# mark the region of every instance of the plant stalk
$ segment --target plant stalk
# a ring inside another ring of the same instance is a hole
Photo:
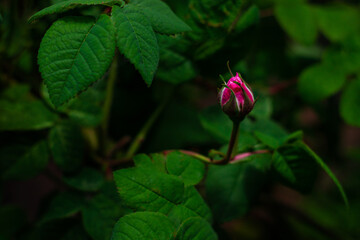
[[[163,103],[159,105],[141,129],[131,144],[124,158],[127,159],[131,159],[136,153],[140,147],[142,143],[146,137],[149,131],[163,110],[165,106],[167,101],[164,101]]]
[[[239,132],[240,121],[233,121],[233,126],[231,135],[229,143],[227,152],[225,156],[222,160],[213,163],[217,164],[222,165],[228,164],[231,159],[236,153],[238,140]]]
[[[115,56],[110,68],[107,86],[106,89],[106,94],[104,103],[103,108],[103,120],[101,126],[101,143],[102,143],[101,147],[103,152],[105,152],[107,140],[108,140],[108,128],[111,110],[112,102],[113,100],[114,88],[117,77],[117,62],[118,64],[117,58],[117,54],[115,54]]]

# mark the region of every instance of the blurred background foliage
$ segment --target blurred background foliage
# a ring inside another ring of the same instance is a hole
[[[132,65],[120,56],[118,67],[118,77],[114,94],[108,133],[113,141],[105,144],[96,137],[103,116],[102,106],[105,98],[106,77],[59,109],[52,106],[38,70],[37,53],[42,36],[57,16],[50,16],[35,24],[27,24],[27,20],[33,13],[60,0],[2,0],[0,4],[0,165],[1,178],[0,239],[89,239],[106,239],[111,232],[114,219],[130,210],[117,206],[112,183],[106,180],[109,170],[92,158],[92,151],[103,151],[121,144],[116,157],[126,154],[120,147],[134,137],[154,111],[165,104],[157,120],[146,136],[140,151],[147,153],[180,148],[206,153],[210,148],[220,148],[227,143],[232,125],[217,105],[217,89],[221,84],[219,73],[228,79],[226,63],[229,59],[233,72],[240,72],[259,98],[254,110],[241,127],[241,152],[257,142],[249,133],[254,131],[274,137],[285,137],[287,133],[302,129],[307,143],[325,160],[342,182],[349,197],[351,211],[347,212],[335,187],[324,173],[314,170],[314,179],[307,179],[312,190],[303,195],[279,184],[277,180],[262,183],[265,187],[255,201],[249,202],[255,189],[247,189],[240,212],[241,217],[215,226],[220,239],[360,239],[360,231],[356,224],[360,221],[360,179],[357,172],[360,162],[360,7],[357,0],[252,0],[169,0],[165,1],[177,15],[191,27],[193,31],[173,36],[157,35],[160,48],[160,62],[153,86],[148,89]],[[90,7],[63,14],[98,15],[101,9]],[[213,175],[210,170],[208,181],[221,181],[222,176]],[[259,178],[248,179],[250,184],[239,189],[258,185]],[[94,226],[94,219],[101,219],[101,226]],[[81,210],[83,222],[77,221]],[[70,193],[63,191],[69,188],[75,190]],[[86,191],[86,199],[79,196]],[[237,169],[234,174],[248,169]]]

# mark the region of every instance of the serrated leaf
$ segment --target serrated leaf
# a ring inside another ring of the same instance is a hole
[[[204,164],[197,159],[188,155],[178,152],[172,152],[167,156],[166,163],[166,168],[169,173],[173,175],[178,176],[184,181],[185,185],[189,186],[190,185],[195,185],[201,181],[205,173],[205,168]]]
[[[156,76],[161,80],[175,84],[178,84],[190,80],[196,76],[196,72],[194,67],[191,61],[183,55],[181,51],[179,51],[179,46],[183,46],[185,45],[181,38],[179,37],[176,38],[164,35],[157,34],[160,50],[160,58],[159,67]]]
[[[46,128],[53,126],[57,116],[46,107],[40,100],[31,101],[9,102],[11,101],[0,100],[0,132],[5,130],[9,131],[26,130],[38,130]]]
[[[41,224],[45,223],[45,222],[57,219],[66,218],[72,216],[81,210],[83,203],[80,197],[76,195],[70,193],[64,192],[66,193],[61,193],[54,198],[51,202],[49,207],[47,211],[43,217],[41,221]]]
[[[49,136],[49,144],[52,155],[55,163],[64,171],[72,171],[78,168],[81,164],[83,160],[84,150],[84,142],[80,128],[69,121],[60,123],[60,124],[51,129]]]
[[[360,90],[360,79],[355,79],[346,86],[344,91],[342,94],[340,104],[340,113],[343,119],[349,124],[360,127],[360,94],[359,96]]]
[[[261,132],[255,131],[254,134],[262,143],[268,146],[273,149],[279,148],[280,144],[279,140],[269,135],[265,134]]]
[[[185,187],[184,198],[182,205],[188,209],[193,210],[192,217],[193,216],[199,216],[203,218],[209,222],[212,222],[212,214],[209,207],[207,205],[200,194],[199,193],[194,186]],[[196,213],[196,215],[193,214],[194,213]]]
[[[41,43],[38,56],[38,62],[40,67],[40,71],[49,91],[50,99],[56,108],[72,98],[82,91],[86,90],[89,86],[102,77],[108,68],[113,58],[115,50],[115,32],[113,24],[108,15],[103,14],[96,20],[91,17],[67,17],[60,19],[53,24],[46,33]]]
[[[81,191],[95,191],[99,190],[104,183],[104,178],[102,174],[99,171],[92,168],[84,167],[80,172],[73,176],[65,177],[63,179],[65,183],[74,188]]]
[[[184,191],[184,185],[181,180],[177,177],[156,171],[152,171],[152,169],[140,168],[130,168],[119,170],[114,172],[114,179],[116,183],[120,197],[124,205],[136,210],[160,212],[167,214],[174,205],[181,203]]]
[[[10,167],[5,171],[2,177],[5,179],[25,179],[33,177],[40,173],[46,166],[48,162],[49,156],[48,146],[45,141],[40,141],[34,145],[19,159]]]
[[[133,63],[135,67],[140,73],[146,84],[150,87],[159,61],[159,49],[156,37],[149,21],[139,8],[134,5],[128,4],[122,8],[115,6],[113,8],[113,12],[112,19],[116,28],[116,37],[117,45],[121,53]]]
[[[160,213],[148,212],[138,212],[127,215],[123,217],[116,223],[112,236],[111,240],[120,240],[124,239],[131,240],[148,239],[165,240],[169,240],[173,239],[173,233],[175,230],[175,228],[171,222],[168,217]]]
[[[140,0],[135,0],[131,2],[139,7],[143,12],[146,17],[147,17],[151,24],[153,29],[157,32],[165,34],[174,34],[186,31],[191,31],[191,28],[184,22],[174,14],[167,4],[160,0],[148,0],[144,1]]]
[[[298,86],[301,96],[306,100],[310,102],[315,102],[321,100],[330,96],[340,90],[343,85],[345,81],[345,74],[341,71],[340,71],[335,67],[329,65],[321,64],[316,64],[304,70],[299,77],[299,81]]]
[[[100,5],[111,6],[115,4],[119,4],[121,5],[125,3],[121,0],[66,0],[68,1],[64,1],[57,3],[38,12],[29,18],[28,22],[31,23],[45,16],[53,14],[57,14],[79,7],[93,5]]]
[[[211,226],[208,222],[201,218],[197,217],[192,217],[183,222],[180,227],[176,234],[175,240],[217,240],[218,238],[215,232],[211,227]]]
[[[298,142],[292,144],[287,144],[281,147],[274,153],[273,160],[273,166],[276,171],[281,177],[284,184],[302,192],[309,192],[312,188],[315,182],[317,175],[318,170],[317,165],[312,156],[308,154]]]
[[[300,0],[284,0],[279,2],[275,7],[275,15],[280,24],[289,35],[301,43],[308,44],[312,44],[316,40],[317,34],[317,27],[313,11],[312,10],[309,5]]]
[[[112,230],[116,222],[123,214],[123,212],[118,203],[115,202],[101,193],[90,200],[87,205],[83,208],[82,212],[83,218],[83,222],[85,229],[90,236],[95,240],[107,240],[111,238]]]
[[[133,159],[134,162],[137,167],[143,167],[149,169],[153,168],[154,170],[166,173],[166,158],[164,155],[160,154],[152,154],[150,158],[147,154],[137,154]]]
[[[255,157],[251,161],[235,164],[222,166],[212,165],[210,166],[206,182],[206,193],[209,200],[210,207],[214,215],[214,219],[221,223],[243,215],[247,212],[252,201],[259,193],[266,180],[266,173],[271,161],[271,155],[267,154],[258,154],[251,157]]]

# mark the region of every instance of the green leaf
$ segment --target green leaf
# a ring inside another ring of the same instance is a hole
[[[105,97],[104,92],[98,89],[92,87],[82,94],[70,104],[66,112],[72,120],[82,126],[88,127],[92,127],[96,126],[100,124],[103,118],[103,110],[102,108]]]
[[[65,192],[66,193],[61,193],[56,196],[51,202],[49,207],[47,211],[43,217],[41,221],[41,225],[42,224],[48,221],[65,218],[73,216],[80,211],[83,205],[83,201],[82,200],[79,196],[69,193]]]
[[[12,205],[2,205],[0,208],[0,239],[15,239],[14,235],[19,232],[26,222],[26,218],[25,214],[22,209],[16,206]]]
[[[349,206],[348,199],[344,190],[341,184],[337,178],[331,170],[319,156],[308,147],[305,143],[301,143],[302,147],[307,153],[313,157],[317,164],[325,171],[335,184],[339,191],[347,208],[349,208]]]
[[[190,186],[185,188],[184,197],[183,201],[181,205],[192,211],[192,216],[199,216],[203,218],[209,222],[212,222],[212,215],[211,211],[199,193],[194,186]]]
[[[199,115],[200,121],[204,129],[208,131],[210,133],[215,137],[216,137],[217,141],[224,144],[228,142],[229,141],[232,127],[232,123],[230,119],[222,112],[220,107],[218,106],[214,106],[206,109],[202,111]]]
[[[316,40],[317,34],[317,28],[315,19],[314,14],[311,8],[307,4],[300,0],[283,0],[276,4],[275,9],[275,15],[280,24],[289,35],[293,38],[301,43],[308,44],[312,44]]]
[[[27,179],[35,176],[41,172],[46,166],[48,162],[49,156],[48,146],[45,141],[40,141],[34,145],[19,159],[10,167],[5,171],[2,177],[5,179]]]
[[[299,142],[292,144],[287,144],[281,147],[274,153],[273,158],[273,166],[276,171],[281,177],[284,184],[302,192],[309,192],[312,188],[315,182],[317,175],[318,170],[317,165],[312,155],[305,151],[302,146]]]
[[[216,234],[209,223],[201,218],[197,217],[193,217],[188,219],[183,223],[181,224],[180,229],[176,232],[176,236],[175,240],[217,240],[218,238]]]
[[[314,7],[318,24],[320,29],[329,40],[336,42],[344,40],[351,35],[358,31],[360,26],[359,21],[360,19],[359,14],[359,10],[355,8],[349,6],[343,5],[327,5],[329,6]]]
[[[133,159],[134,162],[137,167],[143,167],[149,169],[153,168],[154,170],[159,171],[165,173],[167,173],[166,168],[166,158],[164,155],[160,154],[152,154],[150,158],[147,154],[137,154]]]
[[[342,94],[340,104],[340,113],[342,117],[348,124],[360,127],[360,94],[359,96],[360,88],[360,80],[359,78],[352,81],[346,86],[344,91]]]
[[[116,223],[112,236],[111,240],[124,240],[122,239],[131,240],[148,239],[165,240],[169,240],[173,239],[173,233],[175,230],[175,228],[171,222],[168,217],[160,213],[148,212],[138,212],[127,215],[123,217]]]
[[[130,168],[119,170],[114,172],[114,177],[122,202],[127,206],[133,209],[143,211],[153,211],[167,214],[173,206],[179,204],[183,199],[184,185],[178,177],[169,175],[156,171],[152,171],[152,169],[140,168]]]
[[[40,67],[40,71],[44,79],[49,91],[50,98],[55,107],[62,105],[82,91],[86,90],[89,86],[102,77],[108,68],[113,58],[115,50],[115,29],[108,15],[103,14],[96,20],[91,17],[65,17],[55,22],[46,33],[41,43],[38,56],[38,62]]]
[[[68,1],[64,1],[57,3],[38,12],[29,18],[28,22],[31,23],[45,16],[53,14],[57,14],[68,11],[75,8],[80,7],[92,5],[100,5],[111,6],[115,4],[121,5],[125,3],[121,0],[66,0]]]
[[[123,214],[123,212],[118,203],[115,202],[109,198],[102,194],[99,194],[89,201],[89,203],[83,208],[82,212],[83,218],[83,222],[85,229],[90,236],[95,240],[107,240],[111,238],[112,231],[114,226],[116,222]]]
[[[345,76],[343,72],[334,67],[328,65],[322,64],[316,64],[304,70],[301,74],[299,78],[298,88],[302,97],[306,100],[310,102],[316,102],[323,99],[328,97],[340,90],[343,85],[345,81]]]
[[[78,190],[83,191],[95,191],[99,190],[104,183],[104,179],[102,174],[99,171],[92,168],[85,167],[77,174],[73,176],[69,177],[63,177],[64,182],[70,186]]]
[[[205,173],[205,168],[204,164],[197,159],[188,155],[178,152],[172,152],[167,156],[166,163],[166,167],[168,172],[173,175],[178,176],[183,180],[186,186],[193,185],[195,185],[201,181]]]
[[[358,72],[360,68],[360,49],[349,48],[343,48],[339,49],[329,49],[324,53],[323,58],[324,64],[329,64],[330,66],[334,66],[341,71],[342,71],[346,74],[354,74]]]
[[[174,34],[186,31],[191,31],[191,28],[184,22],[174,14],[167,4],[160,0],[145,0],[147,1],[139,0],[135,0],[130,3],[136,5],[143,13],[147,17],[151,24],[154,31],[164,34]]]
[[[55,163],[64,171],[73,171],[77,169],[81,164],[83,160],[84,146],[84,142],[81,131],[78,127],[69,121],[66,121],[52,128],[49,134],[49,144],[52,155]]]
[[[252,200],[257,197],[262,187],[266,181],[266,173],[271,161],[271,155],[267,154],[258,154],[253,156],[253,160],[241,163],[222,166],[212,165],[210,166],[206,182],[206,194],[209,199],[210,209],[211,207],[215,220],[221,223],[243,215],[247,212]]]
[[[0,98],[6,100],[11,101],[18,102],[21,100],[32,100],[32,97],[30,93],[30,86],[26,84],[17,84],[4,89],[0,94]]]
[[[177,84],[190,80],[196,76],[196,72],[192,62],[179,50],[179,46],[184,46],[185,44],[183,39],[179,37],[169,37],[171,36],[157,34],[157,38],[159,43],[160,51],[160,57],[159,68],[155,76],[162,80],[170,83]]]
[[[235,30],[237,32],[241,32],[243,31],[252,25],[258,23],[260,18],[260,13],[259,9],[256,5],[252,5],[243,13],[239,21],[236,25]]]
[[[13,102],[2,100],[0,100],[0,132],[5,130],[9,131],[20,130],[38,130],[46,128],[53,126],[56,119],[56,115],[47,108],[40,100],[32,101],[27,101]]]
[[[113,12],[112,19],[116,27],[116,37],[117,45],[121,53],[132,62],[140,73],[147,85],[150,86],[159,62],[159,49],[156,37],[150,23],[147,18],[138,7],[128,4],[122,8],[115,6],[113,8]]]
[[[265,134],[261,132],[255,131],[254,133],[257,138],[264,144],[268,146],[273,149],[279,148],[280,144],[279,140],[269,135]]]

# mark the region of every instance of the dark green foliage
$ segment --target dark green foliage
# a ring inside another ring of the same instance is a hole
[[[360,10],[357,1],[255,0],[184,0],[86,0],[14,1],[4,0],[0,5],[0,239],[41,240],[55,239],[112,240],[124,239],[205,240],[230,239],[359,239],[360,233],[355,224],[360,220],[358,167],[360,156],[358,135],[360,104]],[[234,123],[221,111],[216,98],[217,89],[232,76],[226,68],[226,61],[234,75],[238,72],[252,89],[256,102],[253,110],[241,123],[238,137],[229,141]]]
[[[211,166],[209,169],[206,185],[207,193],[210,200],[210,206],[214,214],[214,218],[220,223],[231,220],[246,213],[249,209],[251,203],[259,194],[262,187],[265,183],[267,179],[266,172],[269,168],[271,163],[271,155],[267,154],[262,154],[249,162],[223,166]]]

